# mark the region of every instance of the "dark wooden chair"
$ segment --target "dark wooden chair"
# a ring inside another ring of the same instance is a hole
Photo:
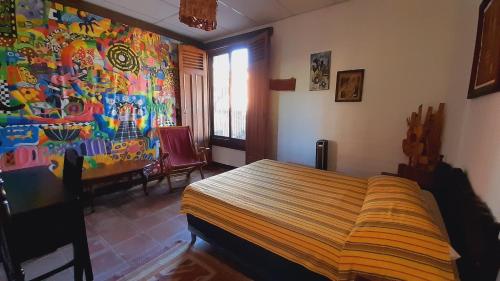
[[[199,170],[202,179],[204,176],[202,168],[207,164],[207,156],[206,154],[209,148],[201,147],[196,148],[193,139],[190,128],[187,126],[174,126],[172,127],[166,127],[158,128],[157,132],[159,136],[161,145],[160,150],[160,163],[162,176],[166,176],[168,181],[169,186],[172,190],[171,176],[187,173],[188,178],[194,170]]]
[[[9,281],[25,281],[25,275],[20,263],[28,260],[48,254],[67,244],[72,244],[74,258],[65,264],[31,280],[46,280],[57,273],[74,266],[74,280],[82,280],[84,270],[87,281],[93,280],[93,276],[88,248],[83,210],[81,177],[83,160],[74,149],[68,149],[65,154],[63,173],[64,198],[72,198],[72,199],[52,204],[45,207],[31,210],[16,214],[12,214],[7,194],[3,182],[0,178],[0,223],[1,255],[4,267]],[[38,181],[43,179],[33,178],[24,180]]]
[[[63,172],[63,183],[65,188],[76,197],[75,213],[78,218],[78,225],[76,225],[74,236],[76,240],[74,245],[80,245],[80,247],[73,246],[73,251],[74,257],[73,261],[74,269],[74,274],[75,280],[81,279],[82,274],[85,271],[86,280],[93,280],[93,275],[88,247],[88,242],[86,236],[86,229],[84,217],[84,207],[82,175],[83,163],[83,157],[79,155],[75,149],[67,149],[65,153]]]

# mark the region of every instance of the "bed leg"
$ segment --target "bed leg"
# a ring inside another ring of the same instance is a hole
[[[190,244],[193,245],[195,244],[197,237],[195,234],[191,233],[191,240]]]

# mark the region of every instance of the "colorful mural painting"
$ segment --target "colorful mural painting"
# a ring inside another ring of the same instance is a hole
[[[90,168],[119,161],[135,159],[152,159],[157,157],[158,140],[152,137],[151,129],[160,126],[176,125],[175,98],[178,93],[178,73],[177,42],[161,35],[125,25],[87,12],[46,0],[0,0],[0,168],[5,171],[37,166],[46,166],[57,175],[61,175],[64,150],[69,147],[76,148],[85,158],[84,168]]]

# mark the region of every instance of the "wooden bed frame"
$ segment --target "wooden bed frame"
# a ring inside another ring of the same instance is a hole
[[[467,177],[462,170],[454,168],[444,162],[436,170],[431,191],[437,202],[448,231],[452,246],[457,250],[462,257],[457,263],[461,280],[488,280],[495,281],[500,264],[500,242],[498,238],[500,230],[500,224],[496,222],[489,209],[474,193]],[[197,236],[210,244],[238,263],[249,277],[259,280],[328,280],[326,277],[313,272],[298,264],[290,261],[265,249],[194,216],[187,214],[188,228],[192,236],[192,244],[196,241]],[[358,275],[356,281],[369,280]]]

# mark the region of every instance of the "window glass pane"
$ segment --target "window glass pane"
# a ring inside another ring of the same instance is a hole
[[[230,72],[229,63],[229,54],[221,54],[223,55],[214,56],[213,59],[213,105],[214,125],[213,123],[214,131],[214,135],[229,137],[229,76]]]
[[[231,120],[232,138],[241,139],[246,139],[246,117],[248,96],[248,51],[246,48],[235,50],[231,53]]]

